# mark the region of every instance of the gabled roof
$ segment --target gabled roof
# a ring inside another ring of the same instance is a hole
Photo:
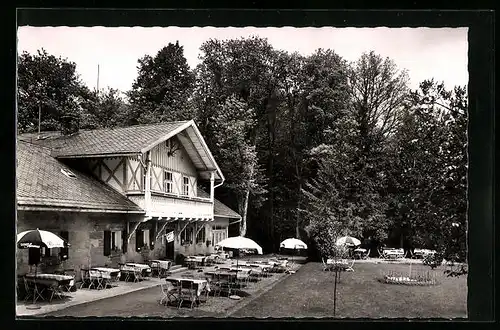
[[[125,213],[145,213],[141,208],[124,196],[107,185],[87,175],[67,167],[60,161],[52,157],[48,148],[22,141],[17,142],[17,185],[16,194],[19,208],[35,209],[54,208],[86,210],[90,211],[94,210]],[[73,177],[69,176],[63,172],[75,175]]]
[[[199,171],[204,171],[204,177],[209,178],[208,171],[216,171],[216,179],[224,179],[223,175],[194,122],[195,121],[184,121],[166,122],[157,124],[137,125],[126,127],[89,130],[82,130],[66,137],[54,132],[42,134],[42,139],[37,140],[35,134],[22,134],[20,139],[52,148],[53,155],[57,158],[77,158],[100,157],[123,155],[137,155],[150,150],[159,144],[176,135],[196,167]]]
[[[214,216],[218,217],[222,217],[240,219],[241,217],[238,213],[233,210],[218,200],[214,198]],[[210,198],[210,194],[205,191],[201,188],[198,187],[197,193],[198,192],[198,197],[209,198]]]

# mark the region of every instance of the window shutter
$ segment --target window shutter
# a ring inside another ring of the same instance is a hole
[[[68,259],[69,255],[69,249],[67,245],[65,243],[65,247],[60,249],[60,256],[61,260],[65,260]],[[67,231],[62,231],[61,230],[60,235],[68,244],[69,240],[69,232]]]
[[[149,235],[150,249],[154,249],[155,239],[155,235],[156,235],[154,226],[152,226],[152,227],[149,231]]]
[[[128,239],[127,241],[128,234],[127,230],[122,230],[122,251],[123,253],[127,253],[128,243]]]
[[[111,253],[111,231],[107,230],[105,231],[104,232],[104,256],[109,256]]]
[[[136,236],[136,251],[140,251],[138,250],[143,247],[144,243],[143,238],[143,231],[141,230],[136,230],[135,234]]]

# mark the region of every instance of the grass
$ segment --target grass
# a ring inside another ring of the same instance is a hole
[[[322,271],[322,263],[306,263],[293,275],[277,274],[253,284],[245,291],[249,294],[237,301],[224,297],[209,297],[209,301],[193,309],[165,307],[157,304],[161,296],[159,287],[144,290],[87,304],[75,306],[45,315],[72,317],[98,316],[163,318],[176,317],[252,317],[258,318],[275,317],[334,317],[333,308],[334,273]],[[409,265],[380,263],[360,263],[354,264],[354,272],[343,272],[338,287],[336,318],[458,318],[467,316],[467,276],[447,278],[443,273],[443,266],[433,271],[439,284],[430,286],[416,286],[381,283],[379,280],[389,273],[408,273]],[[412,274],[426,273],[430,267],[416,264],[412,266]]]
[[[431,286],[412,286],[381,283],[379,279],[389,272],[408,273],[408,265],[388,264],[359,263],[354,266],[355,271],[342,273],[340,282],[337,286],[338,295],[336,317],[343,318],[446,318],[467,317],[466,299],[467,295],[467,277],[453,278],[443,276],[443,268],[439,268],[434,271],[439,284]],[[234,317],[333,317],[333,286],[334,273],[322,271],[322,266],[318,263],[307,263],[298,273],[291,276],[275,286],[272,291],[266,293],[230,316]],[[429,268],[422,265],[412,265],[412,273],[426,272]]]

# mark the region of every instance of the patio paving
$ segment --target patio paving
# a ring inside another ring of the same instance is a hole
[[[119,281],[114,284],[114,287],[100,290],[82,288],[74,292],[66,292],[63,299],[55,299],[50,303],[43,301],[37,301],[35,305],[41,307],[37,309],[29,309],[29,307],[34,305],[30,302],[18,301],[16,305],[16,316],[31,316],[53,312],[64,309],[69,307],[78,305],[127,294],[137,291],[159,286],[162,282],[159,278],[149,278],[137,283]]]

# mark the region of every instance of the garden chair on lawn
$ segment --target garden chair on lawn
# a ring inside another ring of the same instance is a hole
[[[346,260],[347,266],[345,270],[345,271],[352,272],[354,271],[353,266],[355,262],[355,259],[352,259],[350,263],[348,260]]]
[[[160,300],[160,304],[164,304],[164,302],[167,306],[169,303],[174,303],[178,301],[179,292],[179,288],[178,287],[173,285],[172,283],[167,281],[166,283],[162,283],[161,285],[162,297]]]
[[[180,288],[179,301],[178,308],[182,307],[181,306],[184,301],[189,301],[191,310],[196,302],[197,294],[195,286],[194,286],[192,281],[187,281],[181,280],[180,283]]]

